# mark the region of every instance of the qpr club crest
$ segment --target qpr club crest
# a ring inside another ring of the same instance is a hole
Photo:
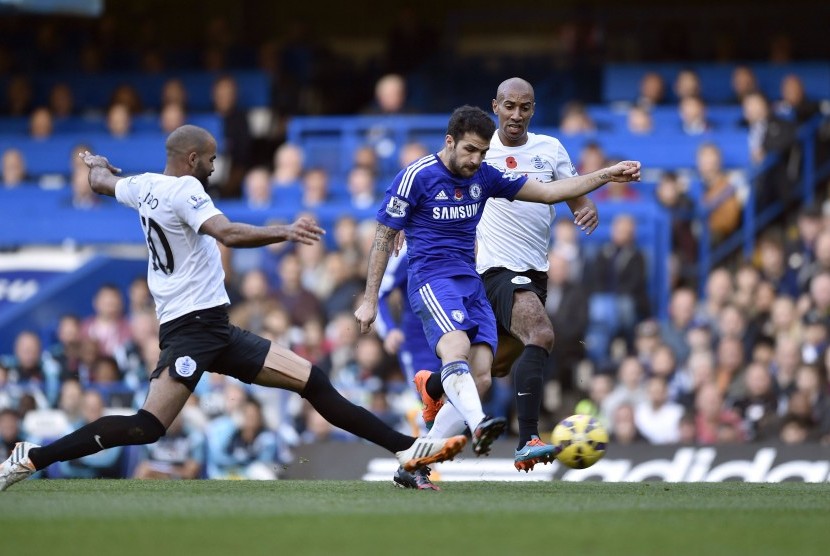
[[[461,323],[464,321],[464,315],[462,311],[458,310],[454,310],[450,313],[452,317],[456,322]]]
[[[536,155],[531,160],[531,162],[533,166],[536,170],[542,170],[544,167],[544,162],[540,156]]]
[[[479,184],[475,183],[471,185],[469,189],[469,193],[470,197],[474,200],[478,200],[480,198],[481,194],[481,187]]]

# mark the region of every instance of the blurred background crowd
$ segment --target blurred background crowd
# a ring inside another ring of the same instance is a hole
[[[826,204],[830,95],[830,69],[821,35],[808,2],[771,22],[767,8],[746,2],[713,7],[703,30],[690,5],[676,17],[645,4],[632,14],[610,5],[579,12],[566,8],[541,12],[519,32],[508,28],[501,16],[397,6],[375,21],[377,4],[351,4],[353,26],[344,30],[336,12],[318,17],[297,6],[288,18],[256,2],[242,2],[233,10],[208,3],[121,2],[92,18],[0,10],[0,201],[8,213],[55,206],[92,223],[113,206],[89,191],[86,170],[74,153],[91,147],[127,170],[160,171],[164,135],[186,122],[203,125],[219,139],[220,155],[209,189],[219,205],[260,223],[307,213],[321,219],[329,234],[315,246],[284,245],[223,252],[233,323],[288,346],[326,371],[339,391],[405,433],[421,430],[420,401],[404,377],[393,348],[375,333],[360,336],[352,314],[361,300],[379,200],[398,169],[440,147],[447,113],[464,102],[487,108],[498,84],[507,77],[523,76],[536,86],[537,113],[529,129],[561,137],[579,173],[588,173],[623,157],[655,162],[645,165],[643,184],[613,184],[595,193],[602,227],[590,242],[571,222],[564,205],[553,228],[547,306],[556,334],[543,399],[543,431],[574,411],[599,415],[617,443],[710,445],[753,442],[830,443],[830,206]],[[47,441],[109,412],[132,412],[140,406],[158,356],[158,324],[143,275],[124,287],[102,278],[95,295],[47,326],[16,332],[0,362],[0,460],[18,439]],[[264,390],[208,373],[169,434],[152,447],[110,450],[47,470],[56,477],[274,478],[294,460],[292,450],[303,443],[354,439],[331,427],[297,395]],[[513,387],[509,378],[496,380],[484,403],[489,414],[513,416]],[[8,254],[26,250],[27,243],[0,241]],[[347,142],[336,136],[345,125],[360,130]],[[609,68],[626,68],[617,90]],[[393,314],[401,310],[395,294],[389,300]]]

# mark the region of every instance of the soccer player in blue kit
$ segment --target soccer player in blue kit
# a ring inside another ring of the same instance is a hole
[[[506,428],[505,418],[484,416],[480,398],[491,386],[490,372],[497,343],[496,321],[481,279],[476,271],[475,248],[476,230],[486,199],[496,197],[551,204],[585,195],[610,181],[639,181],[640,162],[626,161],[595,172],[558,181],[556,188],[522,175],[502,171],[484,162],[496,125],[491,117],[479,108],[466,105],[456,109],[451,115],[442,151],[422,158],[402,170],[391,183],[377,216],[378,224],[369,258],[367,280],[363,302],[354,313],[363,334],[369,332],[377,315],[380,284],[399,231],[404,229],[408,248],[408,299],[420,318],[429,344],[441,360],[441,381],[448,400],[460,412],[471,431],[473,452],[479,455],[488,455],[492,443]]]

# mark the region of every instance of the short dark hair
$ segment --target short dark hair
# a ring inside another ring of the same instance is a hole
[[[455,109],[452,114],[448,123],[447,134],[457,141],[467,133],[473,133],[484,139],[488,140],[492,137],[496,130],[496,125],[491,116],[486,112],[480,108],[469,105],[464,105]]]

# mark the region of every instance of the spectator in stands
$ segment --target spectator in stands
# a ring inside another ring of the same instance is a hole
[[[643,107],[648,110],[665,102],[666,98],[666,84],[664,79],[659,73],[653,72],[647,72],[641,79],[635,104]]]
[[[375,84],[373,101],[362,110],[362,113],[366,115],[395,115],[412,113],[407,102],[407,87],[405,78],[401,74],[391,73],[382,76],[377,80]]]
[[[280,461],[280,442],[278,436],[272,431],[267,429],[264,423],[261,404],[251,396],[242,403],[241,414],[241,421],[229,431],[225,431],[222,438],[213,437],[210,441],[212,445],[209,455],[207,470],[209,479],[238,479],[271,480],[278,478],[278,465],[288,461]],[[218,431],[214,430],[210,433],[216,435]]]
[[[330,293],[333,287],[333,277],[327,273],[325,261],[327,253],[326,245],[322,242],[317,242],[313,245],[297,245],[294,250],[300,263],[301,269],[301,280],[303,287],[310,291],[320,300],[324,300]]]
[[[747,367],[743,376],[744,384],[744,394],[727,401],[742,419],[744,428],[750,441],[765,441],[774,440],[777,435],[778,414],[778,399],[775,393],[773,380],[767,368],[761,363],[753,361]]]
[[[684,413],[682,405],[669,400],[666,380],[660,377],[653,377],[648,379],[646,386],[648,398],[635,406],[635,423],[638,429],[648,442],[655,445],[677,443],[680,439],[680,421]]]
[[[697,171],[702,183],[704,192],[702,202],[705,209],[709,212],[708,219],[710,242],[716,244],[724,240],[740,227],[742,216],[742,205],[738,197],[738,190],[737,185],[731,177],[723,168],[721,150],[715,143],[705,142],[698,147],[696,158]]]
[[[301,146],[288,142],[283,142],[275,151],[273,159],[273,171],[271,177],[271,182],[273,186],[278,188],[285,187],[299,188],[303,174],[305,154]]]
[[[588,329],[589,311],[588,292],[581,281],[574,279],[571,273],[571,262],[559,251],[551,250],[548,255],[549,266],[548,275],[547,294],[545,309],[557,334],[551,354],[546,363],[546,376],[557,380],[563,391],[572,392],[577,384],[576,375],[577,365],[587,357],[583,339]],[[567,222],[570,228],[575,228],[571,223]]]
[[[7,189],[17,187],[26,181],[27,175],[26,164],[24,156],[21,150],[13,147],[11,147],[2,152],[2,186]]]
[[[59,320],[56,334],[57,342],[48,347],[49,355],[58,365],[60,369],[60,378],[61,383],[71,379],[79,379],[79,371],[82,334],[81,329],[81,320],[76,314],[63,314]]]
[[[583,147],[580,152],[578,161],[576,165],[579,175],[593,172],[607,166],[608,162],[605,152],[601,144],[594,141],[588,141]]]
[[[360,145],[354,152],[352,158],[352,166],[364,168],[376,175],[380,172],[380,159],[377,150],[370,145]]]
[[[808,295],[803,297],[801,301],[802,312],[807,313],[813,313],[813,316],[830,325],[830,270],[823,270],[815,275],[811,280],[809,286]]]
[[[94,339],[99,345],[102,353],[106,355],[115,355],[119,349],[123,348],[130,338],[130,326],[125,314],[124,301],[121,290],[115,284],[104,284],[97,291],[92,302],[94,313],[82,321],[82,333],[84,337]]]
[[[774,110],[775,114],[787,120],[792,121],[799,125],[803,124],[810,120],[815,116],[820,113],[820,105],[817,101],[807,98],[801,78],[795,74],[788,74],[782,78],[780,90],[781,99],[774,103]]]
[[[812,276],[822,267],[830,270],[830,236],[824,240],[825,261],[818,265],[816,260],[817,242],[820,235],[824,235],[822,231],[823,226],[821,208],[815,204],[810,204],[804,206],[800,209],[791,233],[787,237],[785,245],[785,256],[788,266],[796,273],[799,290],[805,292]]]
[[[700,78],[697,72],[691,69],[682,69],[677,75],[673,83],[673,91],[679,105],[683,100],[690,97],[700,98],[702,94],[702,90]]]
[[[162,86],[161,96],[159,106],[162,107],[172,103],[181,105],[185,110],[188,105],[188,93],[184,84],[181,79],[175,78],[168,78]]]
[[[212,89],[212,99],[214,112],[222,119],[222,126],[224,137],[225,153],[228,158],[228,176],[220,191],[222,196],[228,198],[239,198],[242,192],[241,186],[244,175],[251,162],[250,155],[253,138],[249,126],[246,111],[239,105],[238,92],[238,85],[234,77],[230,75],[223,75],[214,82]]]
[[[184,105],[180,103],[171,102],[163,105],[159,117],[159,125],[160,129],[165,135],[169,134],[186,123],[186,115]]]
[[[687,135],[693,136],[703,134],[711,131],[713,126],[707,118],[706,109],[706,105],[702,98],[698,96],[687,96],[680,99],[678,105],[678,111],[682,132]]]
[[[115,357],[105,355],[98,358],[94,363],[91,369],[91,383],[89,388],[100,393],[106,406],[117,408],[130,408],[132,405],[134,394],[122,380],[122,374]]]
[[[800,292],[798,286],[797,275],[786,263],[783,243],[777,238],[771,234],[760,239],[757,246],[757,254],[760,273],[762,280],[769,282],[773,285],[776,295],[785,295],[796,299]]]
[[[733,100],[738,104],[742,104],[745,98],[751,94],[758,94],[760,91],[755,73],[749,66],[743,65],[738,65],[733,70],[731,76],[731,87],[733,95]]]
[[[108,105],[110,107],[117,105],[124,105],[127,109],[130,116],[134,117],[140,115],[144,110],[144,105],[139,92],[135,86],[128,84],[121,84],[115,88],[110,97]]]
[[[35,397],[38,407],[46,407],[54,403],[57,399],[59,388],[59,376],[60,370],[58,366],[43,349],[40,337],[34,331],[26,330],[21,332],[16,336],[13,349],[14,353],[13,357],[8,363],[8,380],[21,386]]]
[[[418,141],[409,141],[400,147],[398,161],[399,169],[405,168],[410,164],[429,154],[429,149],[422,143]]]
[[[740,338],[729,336],[725,336],[718,339],[715,352],[716,358],[716,374],[715,379],[718,386],[724,396],[730,395],[734,397],[738,392],[742,384],[742,377],[746,362],[744,345]]]
[[[57,466],[61,477],[68,478],[121,478],[121,457],[125,448],[118,446],[74,460],[58,462]],[[81,412],[83,418],[78,422],[72,423],[72,429],[75,430],[102,417],[105,413],[105,404],[102,395],[94,390],[86,390],[83,395]]]
[[[280,284],[275,294],[276,300],[288,311],[293,325],[300,326],[307,320],[315,318],[322,318],[323,313],[320,301],[301,284],[301,267],[297,254],[289,253],[281,258],[279,265],[279,274]]]
[[[32,82],[30,78],[24,75],[14,75],[8,80],[5,94],[6,104],[3,111],[4,115],[21,117],[26,116],[30,113],[33,102],[34,94]]]
[[[229,312],[230,321],[240,327],[257,332],[263,329],[266,315],[273,309],[280,307],[279,303],[270,295],[267,277],[264,271],[259,269],[253,269],[248,271],[243,275],[240,287],[241,299],[233,305]]]
[[[630,133],[638,135],[647,135],[654,131],[653,119],[649,110],[640,105],[633,105],[628,109],[627,120],[627,129]]]
[[[592,328],[606,329],[605,339],[594,345],[601,351],[593,353],[596,358],[599,354],[603,358],[607,356],[607,343],[617,336],[622,337],[629,349],[633,347],[634,327],[640,321],[650,316],[651,312],[649,299],[645,257],[642,249],[636,244],[636,221],[632,216],[625,214],[618,214],[612,222],[610,240],[603,244],[591,264],[586,266],[586,283],[590,285],[590,314],[589,335]]]
[[[248,208],[255,210],[266,210],[272,208],[273,204],[270,174],[267,168],[263,166],[257,166],[248,170],[243,181],[243,195]]]
[[[650,363],[645,366],[648,377],[661,377],[665,380],[668,390],[668,394],[669,400],[680,403],[686,400],[692,388],[690,377],[678,364],[678,358],[671,346],[661,343],[654,350],[652,354]]]
[[[0,408],[0,457],[9,457],[17,442],[21,442],[24,440],[21,428],[21,422],[20,417],[17,412],[10,408]]]
[[[74,96],[71,88],[68,83],[62,82],[54,84],[50,91],[48,107],[56,121],[60,122],[75,115],[76,111]]]
[[[127,313],[130,315],[147,312],[155,313],[155,302],[148,286],[147,277],[143,275],[138,275],[130,282],[127,293],[128,300],[127,307]]]
[[[800,344],[798,340],[788,337],[775,338],[775,349],[770,370],[775,382],[775,389],[779,397],[779,407],[786,407],[788,397],[796,390],[795,381],[798,368],[802,364]]]
[[[778,295],[773,303],[770,316],[769,325],[769,333],[774,339],[789,338],[799,342],[802,342],[804,332],[794,299],[786,295]]]
[[[582,103],[577,101],[571,101],[563,107],[559,126],[561,134],[568,135],[575,135],[588,133],[596,131],[596,124],[590,116]]]
[[[687,339],[687,334],[693,323],[696,314],[697,302],[697,294],[694,289],[687,287],[679,287],[672,292],[668,309],[668,320],[659,323],[659,334],[662,339],[673,351],[679,361],[685,362],[688,357],[690,350]]]
[[[330,198],[329,189],[329,175],[327,171],[319,166],[305,170],[302,179],[302,193],[301,206],[305,209],[314,209],[328,202]]]
[[[745,434],[742,427],[742,421],[739,415],[734,410],[724,407],[724,399],[716,383],[708,383],[701,386],[695,398],[695,419],[696,441],[701,445],[741,443],[745,441]]]
[[[757,166],[769,156],[776,155],[780,156],[780,160],[760,177],[756,186],[756,210],[762,210],[775,202],[790,202],[795,196],[794,186],[798,179],[798,165],[793,157],[800,157],[799,150],[795,148],[797,137],[796,124],[772,113],[766,98],[762,93],[750,93],[743,98],[742,109],[748,129],[748,143],[752,163]]]
[[[655,189],[656,201],[667,211],[671,218],[672,240],[672,257],[676,259],[673,265],[677,280],[693,283],[696,278],[696,270],[693,266],[697,260],[698,252],[697,239],[692,227],[694,212],[694,200],[686,193],[677,173],[672,171],[663,171],[660,176]]]
[[[192,427],[185,427],[183,414],[179,414],[172,422],[165,435],[153,444],[141,446],[142,456],[133,474],[133,478],[140,479],[196,479],[200,477],[205,463],[205,438],[202,432]]]
[[[115,138],[122,139],[128,136],[132,130],[132,115],[127,104],[118,103],[112,105],[108,110],[106,116],[106,128],[110,135]]]
[[[630,445],[645,442],[645,438],[641,434],[637,428],[635,421],[635,409],[636,405],[631,403],[623,403],[616,407],[616,408],[609,421],[608,430],[611,442],[615,445]]]
[[[802,318],[803,329],[804,333],[802,347],[802,358],[804,362],[811,365],[819,362],[828,345],[828,339],[830,332],[826,318],[822,317],[817,311],[808,311]]]
[[[354,166],[349,172],[347,178],[347,188],[349,196],[349,203],[352,208],[361,211],[368,210],[374,208],[378,200],[376,193],[376,180],[375,175],[370,168],[363,166]]]
[[[52,136],[54,129],[54,125],[52,115],[49,109],[44,106],[40,106],[33,111],[29,119],[29,134],[31,138],[42,140],[46,139]]]
[[[780,422],[779,439],[783,442],[789,444],[798,444],[818,441],[821,437],[821,432],[812,411],[812,405],[808,393],[796,390],[787,397],[786,411]]]
[[[609,434],[614,432],[614,416],[621,405],[628,405],[634,407],[647,399],[645,371],[642,364],[636,356],[628,356],[620,362],[616,375],[616,382],[613,389],[601,404],[601,412],[606,418],[609,428]]]
[[[351,267],[360,266],[357,264],[361,259],[361,255],[360,248],[358,244],[358,220],[352,215],[347,213],[338,217],[334,224],[334,230],[333,237],[336,251],[342,254],[347,265]]]
[[[440,43],[440,37],[433,25],[433,19],[424,17],[424,13],[410,5],[399,5],[397,9],[397,13],[385,36],[384,45],[384,58],[386,71],[400,73],[405,75],[419,69],[424,62],[428,61]]]
[[[698,317],[712,328],[716,335],[720,335],[722,310],[731,303],[734,291],[733,275],[729,269],[724,266],[720,266],[711,270],[708,275],[704,287],[704,293],[700,307],[696,312]]]
[[[344,253],[337,251],[332,251],[326,255],[325,264],[325,269],[331,280],[331,291],[328,296],[322,298],[325,314],[328,319],[342,312],[352,312],[358,307],[355,303],[362,293],[365,285],[356,272],[354,267],[348,263]]]

